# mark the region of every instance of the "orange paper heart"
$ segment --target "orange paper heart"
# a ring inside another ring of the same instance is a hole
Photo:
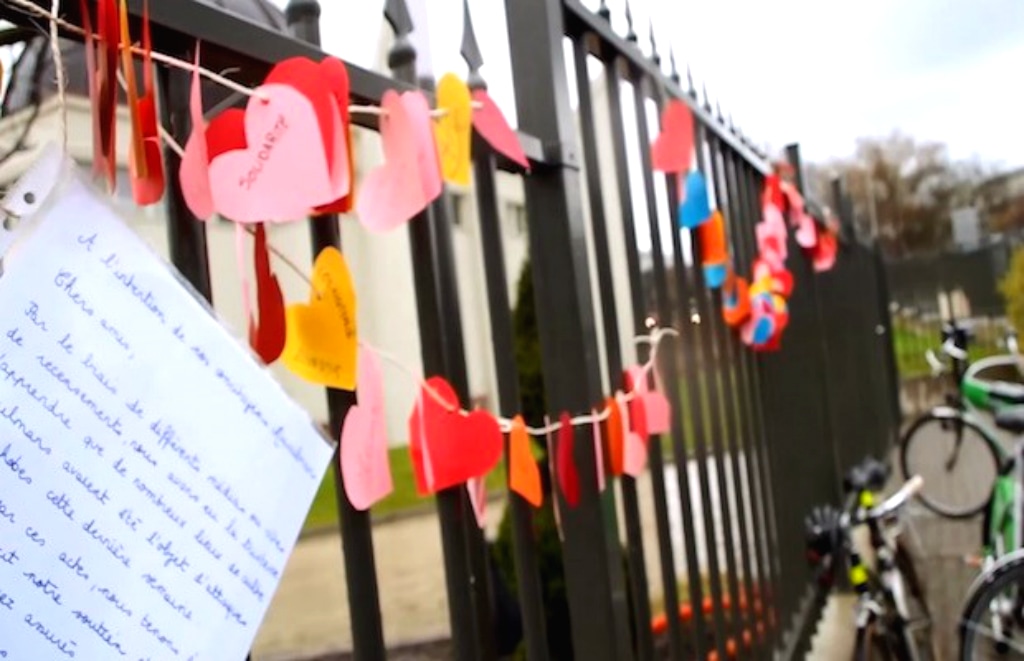
[[[605,407],[608,412],[608,416],[605,423],[607,441],[606,448],[607,460],[606,464],[608,471],[615,476],[622,476],[624,467],[624,433],[621,412],[617,402],[612,396],[605,400]]]
[[[357,344],[356,294],[344,256],[335,247],[327,247],[319,254],[314,265],[310,304],[296,304],[288,307],[286,313],[287,327],[285,344],[281,359],[285,366],[297,375],[313,383],[344,390],[354,390],[356,384]]]
[[[530,449],[530,441],[525,424],[521,416],[517,416],[513,419],[509,436],[509,488],[521,496],[534,507],[540,507],[543,501],[543,494],[539,469]]]

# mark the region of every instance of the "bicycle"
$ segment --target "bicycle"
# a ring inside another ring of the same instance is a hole
[[[913,559],[900,537],[902,530],[901,514],[911,498],[919,492],[924,482],[920,476],[914,476],[894,494],[879,504],[875,504],[875,493],[881,489],[888,476],[888,468],[870,457],[850,472],[845,481],[847,496],[842,512],[832,506],[816,507],[805,521],[808,559],[819,568],[819,581],[826,590],[834,586],[834,568],[845,559],[849,582],[858,595],[855,610],[856,634],[853,660],[858,661],[874,658],[875,652],[883,659],[898,661],[925,661],[935,658],[931,640],[931,616],[927,606],[924,586],[914,566]],[[854,529],[867,526],[874,567],[861,556],[853,542]]]
[[[1004,463],[993,489],[983,526],[983,555],[980,563],[983,571],[970,587],[960,619],[961,659],[995,658],[1024,658],[1024,642],[1015,642],[1014,631],[1024,631],[1024,554],[1021,519],[1024,514],[1024,406],[1000,410],[995,416],[996,426],[1019,437],[1013,450]],[[990,645],[984,645],[979,639],[979,633],[992,640]]]
[[[953,363],[950,369],[930,350],[925,355],[936,377],[948,371],[956,389],[946,395],[944,404],[934,407],[917,418],[909,427],[900,440],[900,464],[903,476],[922,475],[929,487],[917,496],[922,504],[937,515],[957,519],[969,518],[983,511],[990,499],[991,487],[1007,457],[995,431],[979,416],[981,412],[994,413],[1006,407],[1024,404],[1024,385],[996,378],[1009,369],[1017,373],[1020,359],[1015,335],[1010,333],[1005,340],[1010,353],[970,362],[967,349],[971,334],[963,327],[950,322],[943,329],[941,352]]]

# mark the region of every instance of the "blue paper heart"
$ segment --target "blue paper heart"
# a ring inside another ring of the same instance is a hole
[[[727,266],[725,262],[714,264],[705,264],[703,268],[704,272],[705,283],[709,288],[714,289],[721,287],[724,283],[728,274],[727,270]]]
[[[710,205],[706,181],[700,172],[695,171],[688,174],[685,184],[685,198],[679,209],[679,225],[684,228],[693,229],[707,221],[711,215]]]

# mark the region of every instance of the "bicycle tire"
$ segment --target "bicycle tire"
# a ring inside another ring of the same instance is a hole
[[[946,407],[941,407],[929,411],[917,418],[900,440],[900,464],[904,477],[908,479],[913,475],[923,473],[910,465],[911,447],[919,447],[916,444],[933,442],[923,432],[927,425],[936,423],[939,427],[950,424],[961,425],[972,432],[966,438],[980,438],[983,443],[992,462],[993,476],[997,475],[1003,455],[1002,450],[986,429],[957,410]],[[916,498],[929,510],[943,517],[953,519],[965,519],[973,517],[982,512],[988,503],[990,492],[988,488],[979,489],[979,497],[970,499],[966,504],[952,505],[939,499],[935,494],[937,480],[931,479],[929,475],[923,474],[925,485]]]
[[[988,643],[979,643],[979,632],[991,629],[986,621],[991,619],[989,607],[990,602],[1009,586],[1015,584],[1024,586],[1024,548],[1005,555],[976,579],[970,588],[959,622],[960,648],[958,659],[962,661],[974,661],[981,644],[991,644],[998,655],[1004,657],[1008,649],[998,649],[995,639]],[[1024,626],[1020,626],[1021,632],[1024,633]],[[1018,593],[1018,600],[1024,591]],[[1023,647],[1019,644],[1014,646]]]
[[[887,635],[875,631],[876,621],[872,620],[863,628],[858,629],[856,634],[853,661],[913,661],[922,657],[914,656],[909,647],[914,645],[912,638],[908,640],[906,631],[902,631],[897,635]]]

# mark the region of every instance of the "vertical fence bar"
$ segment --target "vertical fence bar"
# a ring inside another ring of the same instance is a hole
[[[710,320],[717,345],[719,359],[725,371],[719,371],[718,387],[721,394],[723,409],[721,414],[726,431],[723,440],[723,446],[728,442],[729,463],[727,475],[722,456],[718,460],[720,485],[732,485],[725,490],[732,493],[736,506],[734,512],[728,502],[723,511],[732,512],[732,517],[738,522],[740,558],[737,562],[735,548],[731,549],[730,557],[733,562],[729,576],[729,588],[732,598],[731,609],[738,634],[742,634],[748,624],[747,613],[740,606],[739,564],[742,564],[744,582],[748,582],[751,571],[748,533],[749,529],[742,497],[741,484],[737,465],[742,441],[737,398],[739,386],[736,380],[736,358],[734,354],[735,336],[723,321],[721,293],[717,291],[710,292],[712,315]],[[718,208],[724,216],[733,215],[733,201],[728,190],[728,181],[726,177],[722,141],[711,132],[707,132],[708,162]],[[728,524],[731,532],[733,523],[731,519]]]
[[[495,176],[495,158],[487,142],[478,135],[474,135],[472,147],[475,189],[480,224],[481,242],[495,365],[496,384],[501,413],[507,417],[517,414],[521,408],[513,332],[513,321],[508,294],[504,248],[501,236],[501,222]],[[517,594],[522,617],[527,659],[531,661],[547,661],[549,655],[540,574],[534,530],[532,506],[518,494],[509,490],[507,504],[510,509],[513,553],[516,568]],[[487,89],[479,71],[483,61],[479,52],[467,0],[464,4],[464,34],[462,54],[469,67],[469,84],[472,89]],[[511,469],[508,441],[506,437],[506,472]]]
[[[525,180],[530,249],[543,360],[543,375],[549,407],[557,411],[586,411],[602,397],[597,343],[575,140],[574,115],[569,103],[567,78],[562,43],[564,29],[561,0],[505,0],[513,76],[520,84],[516,85],[516,101],[521,127],[538,137],[547,148],[548,163]],[[634,659],[624,604],[615,602],[614,593],[621,589],[622,573],[617,531],[606,525],[596,487],[594,447],[589,429],[575,429],[575,457],[580,474],[581,499],[574,509],[559,495],[565,541],[563,548],[567,589],[572,616],[573,643],[576,657],[593,661]]]
[[[494,173],[494,158],[486,142],[474,135],[474,180],[480,220],[481,236],[498,395],[502,416],[514,416],[520,411],[520,398],[517,371],[514,358],[513,323],[509,302]],[[517,594],[523,621],[527,658],[531,661],[545,661],[548,657],[548,651],[544,609],[531,505],[517,493],[508,491],[508,506],[511,511],[512,544],[516,570]],[[505,458],[510,457],[506,438]],[[511,469],[508,459],[506,469]]]
[[[597,151],[597,138],[590,82],[587,65],[588,52],[585,39],[573,39],[575,74],[579,103],[579,122],[585,167],[589,206],[599,290],[608,294],[602,300],[602,321],[609,378],[614,387],[621,377],[623,368],[609,252],[599,157]],[[628,577],[631,590],[637,659],[651,658],[654,652],[647,573],[645,564],[644,543],[636,479],[625,474],[620,481],[622,496],[628,558]],[[670,621],[670,640],[674,646],[680,641],[678,618]],[[678,612],[678,598],[666,592],[666,607],[674,607]],[[660,546],[664,580],[665,548]],[[614,498],[614,488],[607,493]],[[667,559],[671,563],[671,547]],[[640,313],[634,310],[634,317]],[[662,523],[659,517],[659,530]]]
[[[334,476],[347,589],[354,658],[358,661],[372,661],[386,659],[386,652],[383,635],[370,512],[356,510],[345,495],[344,478],[336,455],[331,463]],[[287,21],[295,38],[320,46],[319,16],[320,6],[318,0],[290,0],[286,10]],[[326,247],[341,248],[341,237],[338,216],[330,215],[309,220],[314,259]],[[340,438],[341,428],[349,409],[356,401],[356,393],[327,388],[328,418],[330,432],[333,438]]]
[[[704,658],[707,648],[707,625],[701,605],[703,601],[703,590],[690,493],[688,463],[684,442],[682,409],[683,399],[679,389],[679,378],[674,350],[662,353],[671,357],[662,361],[666,384],[666,393],[675,411],[672,421],[673,446],[683,525],[683,539],[687,562],[689,596],[692,608],[692,641],[695,657]],[[622,108],[619,69],[627,66],[623,60],[616,57],[605,62],[605,76],[609,115],[611,120],[613,153],[616,167],[616,181],[625,241],[625,252],[630,284],[631,301],[637,332],[644,332],[643,319],[647,312],[644,302],[643,283],[634,219],[625,135],[625,126]],[[676,346],[686,346],[689,320],[688,313],[676,316],[677,310],[670,310],[662,318],[662,323],[673,321],[681,328],[682,338]],[[676,300],[681,301],[681,295],[677,295]]]
[[[727,403],[731,403],[729,414],[732,432],[731,455],[729,465],[730,478],[737,511],[740,552],[743,576],[741,595],[746,597],[747,608],[740,608],[740,619],[753,638],[752,604],[753,594],[753,567],[758,564],[756,551],[751,541],[752,534],[756,538],[758,531],[755,521],[747,520],[747,505],[739,463],[749,461],[748,441],[746,427],[748,412],[745,405],[744,392],[747,384],[743,377],[743,349],[735,332],[725,324],[722,316],[723,308],[720,296],[715,296],[716,324],[722,337],[728,369],[727,376],[722,385],[729,394]],[[716,193],[719,208],[725,215],[727,228],[740,213],[738,195],[730,168],[730,149],[717,138],[713,141],[712,159],[719,174],[715,179]],[[727,236],[735,237],[735,231],[727,231]],[[751,506],[751,517],[756,518]],[[748,489],[752,486],[748,480]]]
[[[763,548],[768,565],[767,580],[761,582],[761,600],[766,619],[771,615],[778,621],[780,611],[777,600],[781,594],[780,554],[782,550],[780,546],[776,513],[776,484],[772,467],[772,449],[769,444],[764,406],[766,394],[763,383],[763,365],[759,359],[745,351],[748,357],[749,373],[753,387],[751,404],[754,414],[754,444],[757,449],[757,477],[761,493],[765,499],[763,513],[768,534]],[[741,160],[738,164],[738,175],[741,181],[742,198],[749,215],[748,229],[740,234],[743,239],[745,257],[743,263],[745,272],[750,273],[756,254],[756,243],[754,233],[761,214],[760,197],[760,181],[756,171]],[[775,648],[779,646],[778,628],[774,626],[766,627],[770,631],[772,643]]]
[[[755,400],[759,395],[756,389],[756,377],[751,352],[735,337],[734,344],[738,353],[741,435],[747,491],[755,531],[753,549],[757,577],[756,588],[748,584],[748,603],[758,623],[764,620],[763,611],[759,614],[754,604],[766,602],[765,592],[772,575],[770,554],[775,552],[771,545],[769,526],[770,518],[766,515],[769,505],[770,494],[759,474],[763,457],[759,449],[760,422]],[[751,215],[747,188],[738,163],[741,157],[733,150],[729,149],[724,153],[730,192],[730,224],[732,241],[734,269],[745,277],[750,273],[749,241],[757,218]],[[758,641],[768,643],[770,638],[760,633],[755,626]]]
[[[634,78],[633,91],[641,169],[651,238],[652,277],[654,284],[654,297],[659,319],[670,319],[671,315],[659,219],[650,151],[650,134],[647,115],[648,83],[656,85],[661,81],[651,81],[645,76],[638,76]],[[662,547],[663,560],[662,565],[663,574],[671,572],[665,583],[666,594],[671,593],[672,601],[666,596],[667,616],[670,622],[678,622],[678,609],[677,582],[668,527],[668,509],[665,493],[662,440],[659,436],[650,442],[649,447],[656,516],[659,526],[659,543]],[[686,463],[676,466],[676,470],[686,470]],[[661,364],[672,361],[661,360]]]
[[[731,515],[722,460],[724,439],[727,432],[720,404],[720,394],[717,387],[718,366],[715,362],[720,356],[715,335],[715,313],[710,301],[700,261],[702,249],[698,231],[690,230],[690,237],[693,259],[691,272],[693,292],[699,317],[698,333],[704,347],[700,378],[710,421],[710,442],[716,474],[717,492],[723,525],[722,537],[725,545],[726,585],[731,597],[730,608],[736,603],[739,594],[734,594],[735,582],[735,558],[733,550]],[[722,581],[717,544],[709,552],[709,557],[716,558],[711,581],[711,589],[716,620],[721,620],[723,634],[726,639],[734,633],[735,618],[726,627],[723,606]],[[708,177],[712,176],[704,150],[706,135],[710,130],[699,121],[695,123],[695,144],[698,167]],[[707,531],[713,531],[716,522],[712,519],[705,523]],[[710,483],[708,483],[708,495],[703,497],[711,498]],[[721,647],[725,641],[719,640],[717,644]]]
[[[423,366],[427,374],[445,374],[460,397],[466,397],[468,378],[465,361],[455,274],[447,192],[410,222],[409,227]],[[464,487],[456,486],[439,491],[436,495],[441,531],[454,658],[460,661],[474,661],[488,657],[482,635],[491,621],[489,600],[481,600],[474,587],[487,582],[487,573],[473,575],[472,537],[479,534]],[[395,33],[395,41],[389,53],[388,62],[396,79],[416,85],[416,51],[409,38],[413,26],[405,0],[387,0],[384,12]]]

